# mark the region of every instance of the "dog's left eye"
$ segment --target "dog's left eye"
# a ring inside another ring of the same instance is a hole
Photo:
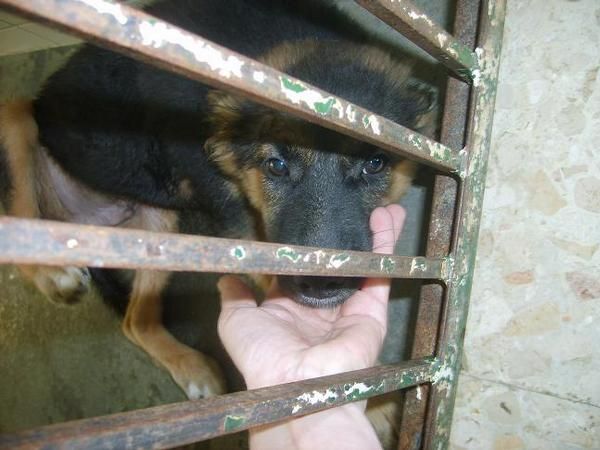
[[[271,158],[266,161],[265,166],[269,173],[275,176],[280,177],[285,176],[289,174],[289,170],[286,162],[280,159],[276,158]]]
[[[387,161],[384,156],[376,156],[367,161],[364,165],[362,171],[363,174],[368,175],[376,174],[380,172],[385,168]]]

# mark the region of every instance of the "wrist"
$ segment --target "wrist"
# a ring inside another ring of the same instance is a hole
[[[330,409],[295,419],[288,420],[279,424],[256,428],[250,430],[250,449],[255,450],[277,449],[284,448],[293,450],[310,448],[316,450],[321,449],[334,450],[339,449],[347,450],[380,449],[381,445],[365,413],[365,402],[358,402]]]

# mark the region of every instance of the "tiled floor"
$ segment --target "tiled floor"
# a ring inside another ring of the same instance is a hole
[[[509,0],[478,254],[465,342],[465,362],[459,385],[452,439],[452,450],[474,449],[493,450],[542,449],[549,450],[600,449],[600,328],[597,321],[600,316],[600,169],[598,144],[600,125],[600,1],[592,0],[569,2],[554,0]]]
[[[75,44],[81,41],[77,38],[54,30],[50,28],[29,21],[17,15],[10,14],[0,10],[0,56],[5,56],[15,54],[35,51],[43,49]]]

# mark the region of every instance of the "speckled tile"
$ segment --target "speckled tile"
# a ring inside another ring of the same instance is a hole
[[[600,448],[597,419],[600,408],[600,326],[600,175],[598,142],[600,137],[600,4],[595,0],[565,2],[537,0],[509,0],[489,170],[484,205],[480,242],[465,344],[465,362],[453,433],[455,448],[542,448],[547,449]],[[481,419],[487,400],[496,395],[507,395],[518,400],[520,415],[511,415],[509,425],[500,414]],[[593,415],[596,431],[582,425]]]
[[[455,406],[455,420],[450,449],[455,450],[473,449],[484,450],[554,450],[597,449],[600,441],[600,409],[592,408],[588,405],[574,402],[541,393],[518,389],[495,383],[489,383],[463,375],[459,383],[460,395]]]

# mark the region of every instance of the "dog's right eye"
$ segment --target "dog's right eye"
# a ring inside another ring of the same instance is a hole
[[[266,168],[270,174],[279,177],[285,176],[289,174],[289,170],[286,162],[280,159],[276,158],[269,158],[265,164]]]

